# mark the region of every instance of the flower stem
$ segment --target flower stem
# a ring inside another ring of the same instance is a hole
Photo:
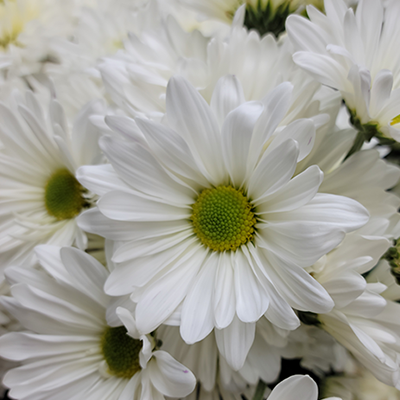
[[[254,395],[253,400],[263,400],[264,398],[264,393],[267,386],[267,384],[260,379],[257,386],[256,391]]]

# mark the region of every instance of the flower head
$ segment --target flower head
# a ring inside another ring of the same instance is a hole
[[[167,125],[140,118],[134,120],[114,118],[106,119],[110,126],[122,128],[125,139],[106,137],[101,140],[101,145],[112,165],[103,167],[82,167],[79,172],[79,181],[101,196],[97,208],[80,216],[80,227],[115,240],[113,260],[117,264],[106,283],[105,290],[112,295],[132,294],[132,299],[138,303],[136,314],[138,329],[144,333],[152,331],[169,318],[175,310],[180,314],[181,336],[190,344],[205,338],[215,326],[220,330],[221,342],[230,342],[223,350],[227,361],[237,369],[241,367],[254,338],[255,323],[264,313],[271,322],[284,329],[294,329],[300,324],[292,308],[325,312],[332,308],[333,302],[321,287],[304,269],[338,244],[348,232],[363,225],[368,219],[365,209],[356,202],[343,197],[317,193],[322,177],[321,171],[315,165],[293,178],[297,163],[308,154],[312,146],[315,129],[312,120],[298,120],[276,133],[277,125],[286,113],[291,93],[291,84],[282,84],[263,102],[242,103],[239,95],[235,104],[217,101],[233,91],[241,91],[239,82],[233,77],[223,77],[217,86],[211,108],[197,91],[184,78],[176,77],[170,81],[167,92]],[[238,347],[232,340],[239,330],[243,333],[243,342],[235,353],[230,350],[230,345]]]
[[[97,400],[102,399],[141,399],[185,396],[195,388],[195,378],[191,372],[167,353],[156,348],[157,343],[151,335],[138,335],[134,318],[128,309],[117,307],[120,326],[109,326],[106,321],[106,311],[110,301],[102,289],[108,273],[104,266],[82,251],[74,248],[60,248],[52,246],[38,246],[37,253],[40,264],[46,271],[13,267],[7,270],[7,276],[11,286],[12,297],[3,297],[1,301],[4,306],[28,331],[7,333],[0,338],[0,355],[5,358],[21,362],[22,366],[9,370],[4,379],[4,384],[10,388],[10,396],[23,400],[35,396],[39,398],[52,397],[68,400],[81,398]]]

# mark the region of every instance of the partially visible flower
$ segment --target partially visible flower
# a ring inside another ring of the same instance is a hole
[[[363,133],[362,139],[370,140],[374,135],[388,137],[400,141],[400,103],[399,94],[400,82],[399,55],[392,50],[398,46],[400,9],[400,3],[396,1],[387,2],[386,9],[380,0],[361,0],[354,15],[353,8],[348,8],[344,0],[325,0],[326,16],[311,6],[307,8],[310,20],[297,16],[289,16],[287,23],[287,28],[290,39],[298,52],[294,54],[294,61],[320,82],[330,87],[339,89],[351,114],[352,123]],[[364,140],[360,140],[360,146]]]
[[[295,400],[299,399],[306,400],[318,400],[318,387],[316,383],[307,375],[294,375],[279,383],[272,391],[268,397],[268,400]],[[335,398],[331,397],[324,400],[341,400],[335,397]]]
[[[106,309],[111,299],[103,293],[103,286],[108,274],[104,266],[85,253],[75,248],[60,248],[40,245],[37,249],[39,262],[45,271],[15,267],[8,269],[6,274],[11,286],[12,297],[2,297],[1,303],[22,324],[26,331],[8,333],[0,338],[0,355],[7,359],[21,362],[22,366],[9,370],[4,379],[4,384],[10,388],[10,396],[19,400],[53,398],[64,400],[80,399],[101,400],[117,400],[162,399],[166,396],[179,397],[187,395],[194,389],[196,381],[193,374],[164,351],[157,350],[157,341],[150,335],[139,335],[132,313],[124,308],[116,309],[121,325],[113,327],[106,324]]]
[[[197,12],[199,21],[216,22],[223,23],[229,25],[231,24],[239,8],[243,5],[243,10],[239,10],[239,13],[244,12],[244,25],[249,29],[254,29],[262,36],[268,33],[272,33],[277,36],[281,33],[285,31],[285,21],[288,16],[308,4],[313,4],[323,9],[323,0],[180,0],[189,10],[193,10]]]
[[[336,305],[330,313],[321,314],[316,317],[317,325],[327,331],[382,382],[391,386],[400,388],[400,371],[399,367],[400,351],[400,322],[396,316],[400,314],[400,305],[381,296],[387,287],[379,282],[367,283],[362,275],[370,271],[389,247],[390,241],[381,237],[362,236],[352,233],[346,237],[345,241],[313,267],[312,274],[324,287],[332,297]]]
[[[400,390],[384,384],[379,381],[366,369],[362,365],[358,364],[358,368],[354,373],[337,376],[328,377],[323,383],[322,388],[323,395],[329,395],[340,396],[344,400],[400,400]]]
[[[74,7],[54,0],[5,0],[0,2],[0,69],[7,69],[9,76],[23,76],[40,72],[43,65],[47,62],[58,62],[52,55],[50,48],[50,43],[54,36],[71,34],[73,26],[73,13]]]
[[[48,103],[49,109],[44,111],[37,97],[31,92],[27,92],[25,99],[17,93],[15,98],[9,97],[8,106],[0,104],[0,113],[2,122],[0,128],[0,140],[4,147],[0,150],[0,177],[2,184],[0,195],[0,230],[2,234],[0,254],[2,258],[2,270],[11,263],[31,263],[33,258],[33,248],[39,244],[70,245],[74,244],[83,249],[87,246],[87,237],[76,224],[75,219],[83,210],[90,207],[94,198],[74,177],[79,166],[100,163],[103,159],[97,143],[99,134],[90,123],[89,117],[104,108],[99,102],[91,102],[76,117],[72,127],[68,123],[58,102],[52,98]]]

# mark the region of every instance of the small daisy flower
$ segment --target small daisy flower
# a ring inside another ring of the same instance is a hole
[[[3,297],[1,301],[4,306],[28,331],[7,333],[0,338],[0,356],[10,360],[19,361],[22,365],[9,371],[4,378],[4,384],[10,388],[10,396],[21,400],[57,398],[62,400],[83,399],[99,400],[104,399],[126,400],[163,399],[165,395],[171,397],[187,396],[194,388],[196,381],[192,373],[167,353],[156,348],[156,339],[150,335],[139,335],[132,313],[124,308],[117,308],[117,314],[120,319],[120,326],[110,327],[106,322],[106,312],[110,299],[104,293],[102,289],[108,273],[104,266],[82,251],[74,248],[60,248],[52,246],[37,246],[37,254],[44,271],[13,266],[6,271],[11,287],[12,297]]]
[[[91,103],[78,114],[71,130],[63,114],[63,110],[55,99],[51,100],[48,111],[44,111],[37,97],[31,92],[27,92],[25,99],[18,95],[14,100],[10,97],[11,108],[0,103],[0,113],[2,121],[0,129],[0,140],[4,146],[0,153],[0,177],[2,184],[0,195],[0,229],[2,233],[0,254],[3,268],[11,263],[31,263],[33,256],[33,248],[39,244],[70,245],[74,244],[83,249],[87,246],[87,237],[76,224],[75,218],[92,204],[93,196],[75,178],[76,169],[81,165],[98,163],[102,161],[102,156],[97,143],[99,135],[89,121],[89,116],[104,108],[100,103]]]
[[[273,135],[290,104],[291,84],[282,84],[263,102],[242,103],[240,83],[233,77],[223,78],[213,96],[210,107],[199,93],[181,76],[170,80],[167,92],[167,125],[140,118],[135,119],[112,117],[106,119],[115,132],[123,134],[124,139],[117,136],[101,138],[101,146],[111,164],[99,167],[84,167],[79,170],[79,179],[83,185],[101,196],[97,208],[84,213],[79,219],[81,228],[115,241],[113,259],[116,265],[105,285],[106,293],[117,296],[132,294],[132,300],[137,302],[136,318],[139,331],[146,333],[153,331],[177,310],[180,316],[180,333],[188,344],[204,339],[216,326],[221,343],[220,350],[234,370],[240,369],[254,340],[255,324],[264,315],[280,328],[294,330],[300,323],[293,309],[326,312],[333,308],[333,302],[324,289],[304,270],[341,242],[346,233],[361,227],[368,221],[368,213],[358,202],[344,197],[317,193],[323,175],[317,166],[313,166],[292,179],[298,161],[306,157],[312,147],[316,127],[311,120],[298,120]],[[227,93],[236,95],[227,103]]]

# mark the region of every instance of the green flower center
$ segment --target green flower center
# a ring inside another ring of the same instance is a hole
[[[254,29],[262,36],[268,33],[272,33],[276,36],[285,31],[285,23],[288,16],[294,11],[292,8],[291,1],[284,1],[280,6],[275,6],[273,1],[259,0],[247,1],[244,25],[249,29]]]
[[[78,215],[86,204],[84,197],[82,196],[84,189],[68,169],[59,169],[52,175],[47,182],[45,189],[45,206],[48,214],[60,220],[70,219]]]
[[[121,378],[125,378],[129,379],[139,371],[141,370],[139,359],[139,354],[142,348],[142,341],[131,337],[127,335],[127,329],[123,326],[118,327],[108,327],[103,335],[101,342],[101,349],[105,360],[108,366],[110,374]]]
[[[242,191],[236,189],[230,186],[219,186],[212,189],[204,189],[200,194],[197,200],[193,205],[192,220],[195,232],[203,244],[215,251],[220,251],[235,250],[240,246],[252,240],[254,233],[254,227],[256,220],[252,205],[244,195]]]

